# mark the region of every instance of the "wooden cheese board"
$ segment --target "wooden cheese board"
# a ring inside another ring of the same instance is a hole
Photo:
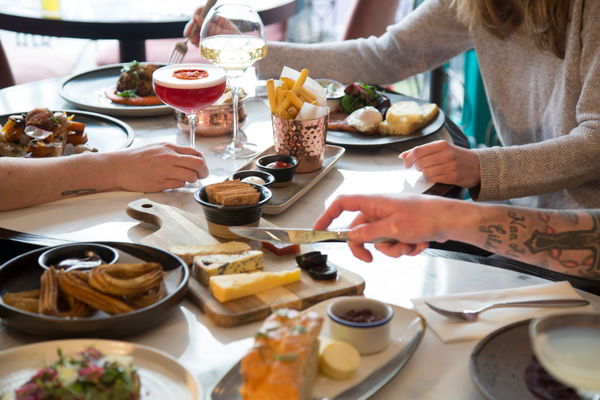
[[[364,280],[358,275],[337,266],[338,278],[330,281],[316,281],[303,271],[300,281],[254,295],[222,303],[214,298],[208,288],[194,278],[190,278],[188,297],[193,301],[217,324],[223,326],[235,326],[264,319],[275,309],[285,307],[302,310],[331,297],[362,294],[365,286]],[[206,222],[203,213],[194,214],[168,205],[157,203],[147,199],[141,199],[129,203],[126,211],[128,215],[137,220],[157,226],[158,230],[140,240],[141,243],[168,250],[171,246],[209,244],[220,242],[208,232]],[[264,271],[290,270],[296,267],[295,255],[278,256],[265,249],[264,254]],[[249,244],[254,248],[260,249],[260,243],[250,241]],[[261,218],[260,226],[273,226]],[[302,246],[302,253],[313,250],[308,246]]]

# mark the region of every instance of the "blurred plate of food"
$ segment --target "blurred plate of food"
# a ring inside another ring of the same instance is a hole
[[[43,108],[38,108],[32,110],[0,115],[0,156],[21,157],[50,157],[74,154],[88,151],[99,152],[104,152],[130,146],[134,138],[134,131],[129,125],[115,118],[97,113],[77,110],[50,110]]]
[[[344,146],[378,146],[407,141],[427,136],[436,132],[442,127],[445,121],[445,113],[434,104],[418,99],[387,91],[383,91],[377,86],[369,85],[360,82],[356,82],[345,87],[345,95],[335,100],[340,104],[330,108],[328,124],[327,143]]]
[[[82,395],[76,398],[145,399],[157,399],[176,398],[182,400],[197,400],[201,398],[200,388],[196,380],[189,371],[170,356],[146,346],[121,341],[94,339],[72,339],[40,342],[16,347],[0,352],[0,399],[12,399],[14,391],[19,391],[19,398],[43,398],[34,396],[26,397],[33,392],[45,398],[64,398],[61,394],[63,389],[76,399],[74,392]],[[94,377],[100,374],[100,380]]]
[[[169,315],[169,310],[177,305],[185,294],[190,273],[186,264],[172,254],[152,246],[120,242],[97,242],[115,248],[119,253],[119,262],[98,270],[101,266],[89,271],[49,272],[38,265],[38,257],[49,248],[40,248],[21,255],[0,266],[0,317],[5,325],[25,333],[46,337],[70,337],[75,336],[118,337],[145,331]],[[153,287],[136,294],[120,292],[128,287],[142,288],[148,285]],[[157,277],[157,268],[160,268],[160,279],[151,284]],[[92,277],[94,271],[99,275]]]
[[[162,115],[171,113],[173,109],[156,99],[152,89],[152,71],[165,64],[138,63],[134,61],[130,63],[113,64],[89,70],[66,78],[61,84],[59,90],[60,97],[82,109],[117,116],[127,116],[138,117]]]

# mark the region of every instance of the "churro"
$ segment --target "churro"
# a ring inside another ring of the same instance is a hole
[[[81,271],[74,270],[59,274],[59,288],[65,293],[87,304],[92,307],[110,314],[119,314],[133,311],[134,309],[122,300],[118,298],[101,292],[90,286],[87,273]]]
[[[101,265],[94,268],[90,271],[89,282],[90,286],[102,292],[113,295],[120,296],[138,296],[147,292],[152,288],[157,286],[163,281],[163,273],[161,265],[156,263],[141,263],[137,264],[121,264]]]

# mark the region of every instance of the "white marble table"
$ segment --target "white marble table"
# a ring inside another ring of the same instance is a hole
[[[426,256],[392,259],[376,253],[373,264],[367,264],[353,258],[346,244],[316,244],[317,249],[327,252],[332,262],[361,275],[366,281],[366,296],[412,309],[411,298],[463,292],[525,286],[545,282],[543,279],[510,271],[467,262]],[[157,194],[129,193],[103,193],[64,200],[25,209],[0,213],[0,227],[23,232],[67,240],[112,240],[134,242],[152,231],[151,227],[139,224],[127,216],[124,210],[128,202],[144,197],[195,212],[201,212],[187,191],[170,191]],[[171,317],[149,331],[126,339],[159,349],[173,356],[192,372],[204,390],[208,390],[224,372],[240,358],[251,343],[251,337],[259,323],[233,328],[218,327],[205,316],[194,303],[186,300],[176,308]],[[419,142],[410,142],[369,151],[348,151],[331,172],[291,208],[279,215],[266,217],[270,222],[283,226],[309,227],[325,206],[339,194],[360,191],[364,193],[407,191],[421,193],[432,186],[416,170],[405,168],[397,156],[399,152]],[[422,342],[411,360],[393,379],[372,397],[377,400],[418,399],[479,399],[480,395],[470,380],[468,366],[470,354],[477,342],[472,341],[455,344],[444,344],[428,329]],[[36,105],[59,109],[72,108],[56,95],[57,80],[50,80],[0,91],[0,114],[28,110]],[[178,131],[171,116],[153,118],[125,119],[135,130],[134,146],[157,140],[186,144],[188,136]],[[248,119],[245,130],[250,140],[265,148],[272,144],[270,123],[264,114],[268,112],[264,103],[257,101],[248,104]],[[211,174],[204,182],[222,179],[247,162],[218,160],[206,152]],[[42,339],[28,337],[0,326],[0,350]],[[199,146],[204,151],[225,138],[199,138]],[[600,310],[600,298],[587,293],[581,294],[592,301],[596,310]],[[420,140],[450,139],[447,131]],[[348,222],[350,215],[338,223]]]

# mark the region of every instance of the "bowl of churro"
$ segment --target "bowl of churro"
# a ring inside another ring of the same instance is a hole
[[[82,268],[70,265],[58,268],[54,262],[46,269],[39,267],[38,261],[43,252],[63,246],[37,249],[13,258],[0,266],[0,314],[3,324],[25,333],[48,337],[90,336],[97,337],[114,337],[125,336],[146,330],[171,314],[170,309],[176,306],[185,294],[189,277],[189,268],[181,259],[166,251],[154,247],[133,243],[113,242],[74,243],[69,246],[100,249],[103,245],[118,252],[118,261]],[[73,258],[80,253],[70,253],[58,257],[58,260]]]

